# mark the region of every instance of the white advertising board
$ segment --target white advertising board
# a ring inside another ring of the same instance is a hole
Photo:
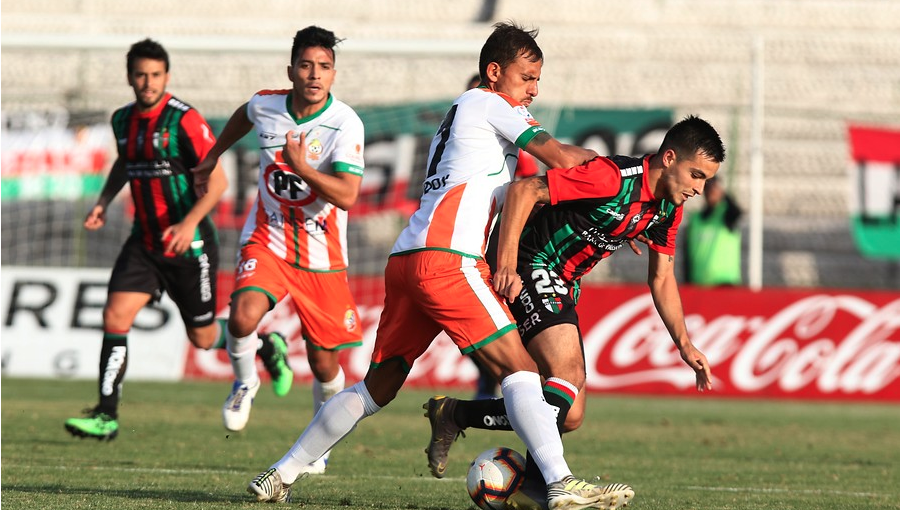
[[[3,376],[94,379],[98,377],[100,349],[102,340],[102,311],[106,298],[110,270],[19,267],[0,267],[2,326],[0,330],[0,346]],[[187,350],[190,346],[177,307],[169,298],[164,296],[161,302],[149,305],[142,310],[128,336],[129,351],[127,377],[132,380],[178,380],[182,378]]]

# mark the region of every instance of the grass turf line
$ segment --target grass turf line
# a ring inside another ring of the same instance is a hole
[[[620,396],[591,396],[583,428],[564,437],[569,465],[577,476],[632,484],[637,494],[632,508],[661,509],[900,509],[900,471],[898,467],[900,407],[893,405],[808,403],[708,398],[672,399]],[[120,416],[120,436],[111,443],[73,438],[64,431],[62,422],[95,402],[96,381],[2,379],[2,505],[7,508],[97,509],[175,509],[260,508],[244,490],[249,480],[284,454],[311,418],[310,388],[298,386],[285,398],[275,398],[268,387],[260,389],[247,430],[231,434],[221,427],[220,406],[229,390],[228,383],[186,382],[176,384],[126,381]],[[301,481],[294,502],[305,510],[357,508],[431,510],[474,508],[465,491],[464,477],[470,460],[487,447],[502,445],[524,452],[521,442],[511,433],[472,430],[452,450],[447,480],[431,479],[423,451],[430,433],[420,406],[433,392],[403,389],[395,402],[366,421],[334,450],[327,475]],[[469,397],[470,390],[449,390],[452,396]]]

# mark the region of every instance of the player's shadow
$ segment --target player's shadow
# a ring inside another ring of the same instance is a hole
[[[105,489],[74,487],[59,485],[21,486],[4,484],[3,492],[8,494],[13,493],[30,493],[70,495],[100,495],[114,498],[119,497],[139,500],[146,499],[153,499],[163,501],[223,503],[250,503],[252,500],[250,496],[238,495],[218,495],[206,492],[191,490],[165,489]]]

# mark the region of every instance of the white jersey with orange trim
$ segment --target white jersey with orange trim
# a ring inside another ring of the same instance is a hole
[[[348,262],[346,235],[347,225],[347,212],[320,197],[283,162],[282,153],[286,132],[306,133],[307,162],[319,171],[328,173],[345,172],[362,176],[364,167],[363,155],[364,133],[363,124],[352,108],[330,95],[324,107],[313,115],[298,119],[292,114],[290,90],[259,91],[248,103],[247,113],[255,128],[260,151],[259,189],[257,198],[248,216],[241,235],[241,243],[257,243],[265,246],[292,266],[315,271],[334,271],[346,269]]]
[[[533,137],[544,130],[523,105],[506,95],[483,88],[475,88],[467,91],[458,97],[446,115],[431,144],[427,161],[428,165],[419,208],[412,216],[408,225],[401,233],[392,249],[392,254],[431,249],[451,251],[466,256],[483,258],[489,231],[503,202],[508,185],[516,168],[519,147],[524,148]]]

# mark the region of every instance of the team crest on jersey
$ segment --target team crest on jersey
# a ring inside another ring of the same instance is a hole
[[[557,314],[561,312],[563,305],[562,300],[560,296],[556,294],[549,295],[544,295],[542,298],[542,303],[545,308],[552,313]]]
[[[358,322],[356,314],[354,310],[349,309],[345,312],[344,319],[344,324],[348,333],[357,329]]]
[[[159,132],[155,132],[153,135],[153,146],[157,149],[163,149],[168,148],[169,144],[170,134],[168,128],[164,128]]]
[[[308,158],[312,160],[318,160],[324,149],[322,142],[317,138],[308,142],[307,145]]]

